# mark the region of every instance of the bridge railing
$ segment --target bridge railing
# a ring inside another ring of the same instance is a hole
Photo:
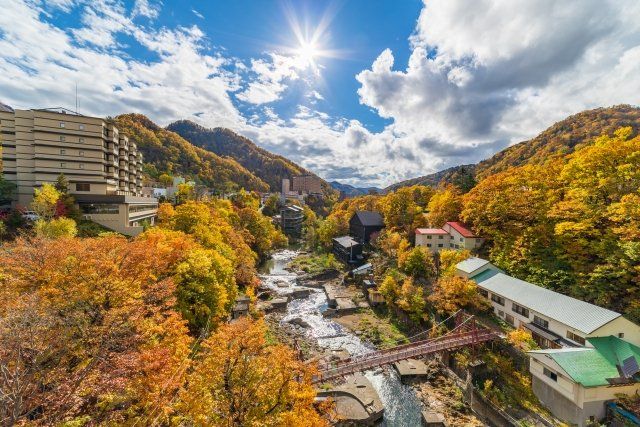
[[[316,382],[383,365],[414,357],[421,356],[440,351],[454,349],[465,345],[481,343],[497,337],[497,334],[491,330],[485,329],[480,331],[475,330],[442,337],[439,339],[435,339],[406,345],[364,355],[349,362],[331,366],[326,366],[313,381]]]

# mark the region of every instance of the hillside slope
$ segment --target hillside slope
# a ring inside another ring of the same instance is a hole
[[[475,177],[476,182],[485,177],[505,170],[510,167],[528,164],[542,164],[558,156],[562,156],[572,152],[579,146],[591,144],[595,138],[603,134],[612,135],[613,131],[621,127],[630,126],[634,129],[634,135],[640,131],[640,108],[627,105],[619,105],[611,107],[587,110],[571,116],[555,124],[532,139],[511,146],[480,162],[476,165],[467,165],[457,166],[432,174],[400,182],[390,186],[385,191],[396,189],[400,187],[421,184],[434,186],[442,182],[455,184],[466,191],[471,187],[460,186],[460,182],[473,185],[468,179]]]
[[[520,142],[501,151],[490,158],[482,161],[476,166],[476,175],[478,179],[504,170],[512,166],[518,166],[526,164],[542,164],[553,158],[573,152],[577,146],[584,144],[591,144],[595,138],[603,134],[611,136],[615,130],[621,127],[630,126],[634,129],[634,136],[640,129],[640,108],[627,105],[619,105],[611,107],[587,110],[571,116],[553,125],[531,140]]]
[[[435,187],[442,183],[456,185],[464,191],[470,190],[475,184],[475,171],[476,165],[472,164],[456,166],[428,175],[407,180],[397,183],[385,188],[383,192],[394,191],[401,187],[417,185],[423,185]]]
[[[145,165],[145,170],[153,179],[164,173],[187,176],[213,189],[221,191],[231,191],[241,188],[257,191],[267,191],[270,186],[233,159],[221,157],[211,152],[193,145],[177,134],[158,126],[145,116],[140,114],[124,114],[115,118],[117,127],[133,141],[136,142],[144,157]]]
[[[247,138],[225,128],[215,128],[209,129],[188,120],[181,120],[170,124],[166,129],[178,134],[192,144],[221,156],[227,156],[234,159],[243,166],[269,185],[271,191],[280,191],[282,178],[303,174],[311,173],[283,156],[279,156],[261,148]],[[323,181],[322,185],[326,194],[330,194],[334,191],[327,182]]]

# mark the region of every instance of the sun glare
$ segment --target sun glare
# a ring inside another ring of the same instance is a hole
[[[311,42],[304,41],[300,41],[300,45],[296,51],[296,54],[307,63],[311,64],[315,63],[315,59],[321,54],[321,50],[316,47],[315,43]]]

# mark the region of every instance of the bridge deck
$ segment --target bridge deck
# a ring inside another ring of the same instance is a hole
[[[495,331],[483,328],[465,331],[432,339],[415,342],[371,353],[354,358],[329,366],[322,367],[318,375],[314,377],[314,382],[317,383],[361,371],[407,359],[422,356],[440,351],[456,349],[464,346],[477,344],[498,338],[499,336]]]

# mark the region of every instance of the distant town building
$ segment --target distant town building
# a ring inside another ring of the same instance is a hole
[[[476,235],[466,226],[459,222],[448,222],[441,228],[419,228],[415,230],[415,245],[425,247],[433,253],[437,253],[444,249],[464,249],[473,250],[479,248],[485,240]]]
[[[74,197],[84,217],[123,234],[134,235],[142,231],[144,222],[154,223],[157,212],[157,199],[142,196],[142,156],[135,143],[130,141],[126,135],[120,133],[113,123],[100,118],[85,116],[62,108],[46,109],[16,110],[3,106],[0,110],[0,131],[2,135],[3,178],[16,184],[17,189],[13,204],[17,206],[27,206],[33,199],[34,190],[44,184],[55,182],[59,174],[63,173],[69,181],[69,191]]]
[[[306,175],[293,176],[291,182],[291,186],[290,190],[297,193],[302,194],[322,194],[321,181],[319,177],[309,174],[304,174]]]
[[[382,217],[378,212],[368,211],[356,211],[351,218],[349,224],[350,234],[359,242],[365,244],[370,243],[371,237],[374,233],[379,233],[384,227],[384,222]]]
[[[287,205],[282,208],[280,212],[281,227],[285,234],[296,237],[298,237],[301,235],[301,231],[304,220],[304,209],[296,205]]]
[[[614,336],[587,338],[588,348],[567,348],[530,351],[530,370],[532,377],[532,388],[534,393],[543,404],[548,407],[555,416],[572,425],[583,426],[600,424],[606,414],[606,403],[616,399],[619,394],[633,396],[640,392],[640,348],[624,340]]]
[[[347,264],[359,264],[363,261],[362,250],[362,244],[358,242],[349,236],[341,236],[333,239],[333,253],[336,257],[338,259]]]
[[[489,300],[496,315],[515,327],[530,331],[534,339],[541,347],[550,348],[589,346],[588,339],[594,337],[600,337],[612,335],[626,340],[636,345],[640,344],[640,327],[616,312],[573,298],[507,275],[487,261],[479,258],[471,258],[456,265],[456,274],[467,277],[476,282],[480,294]]]

